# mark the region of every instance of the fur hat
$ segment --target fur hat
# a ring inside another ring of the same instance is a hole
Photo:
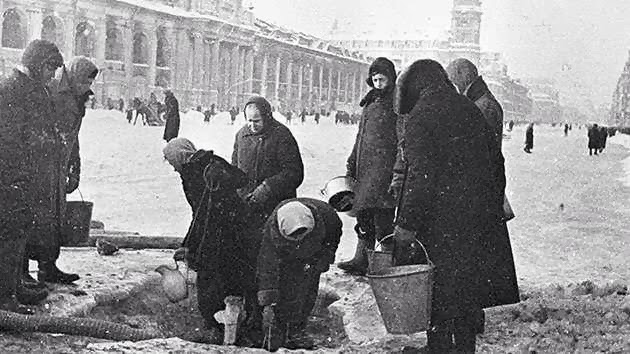
[[[396,80],[397,77],[394,63],[388,59],[384,57],[377,57],[374,61],[370,66],[368,72],[368,79],[367,77],[366,82],[370,87],[374,87],[372,80],[373,75],[381,74],[385,76],[389,79],[390,85],[392,88]]]
[[[422,93],[430,88],[445,87],[455,90],[454,86],[452,85],[444,68],[436,61],[429,59],[422,59],[414,62],[399,75],[396,84],[396,90],[394,102],[394,109],[397,114],[408,114],[415,106]]]
[[[30,42],[27,46],[22,55],[21,62],[26,68],[35,73],[39,73],[43,67],[44,64],[56,67],[57,68],[63,66],[63,58],[59,50],[55,44],[45,40],[37,39]]]

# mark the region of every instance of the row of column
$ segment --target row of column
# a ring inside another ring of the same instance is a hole
[[[298,65],[297,73],[298,77],[297,87],[298,91],[297,101],[301,102],[304,96],[303,87],[304,89],[304,64],[295,62],[289,59],[286,65],[286,70],[284,80],[281,79],[283,56],[279,55],[275,55],[275,62],[270,63],[270,53],[266,52],[262,56],[262,69],[260,74],[261,84],[261,90],[260,94],[265,94],[268,90],[270,84],[274,84],[273,97],[268,97],[277,102],[283,99],[290,100],[292,96],[293,84],[293,66]],[[330,103],[332,98],[333,84],[337,93],[343,90],[344,94],[342,102],[355,102],[362,93],[360,79],[363,68],[357,65],[348,64],[348,67],[342,67],[335,65],[328,70],[327,90],[327,94],[324,100]],[[324,89],[324,64],[311,64],[308,72],[308,98],[309,104],[313,103],[311,99],[314,87],[318,87],[318,96],[316,102],[319,108],[322,103],[322,93]],[[274,74],[274,78],[273,83],[269,83],[268,76],[268,70],[273,66]],[[282,83],[288,84],[285,97],[281,97],[281,92],[280,87]],[[315,66],[319,72],[318,82],[313,82]],[[333,78],[336,71],[337,80],[333,83]],[[337,97],[338,102],[341,97]]]

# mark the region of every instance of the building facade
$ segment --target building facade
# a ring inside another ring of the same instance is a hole
[[[564,123],[564,118],[560,101],[559,92],[555,86],[553,80],[537,78],[524,79],[525,84],[529,87],[532,100],[532,110],[530,120],[538,123],[553,124],[557,124]]]
[[[209,106],[214,103],[221,109],[240,106],[251,93],[262,94],[274,101],[278,108],[293,109],[336,109],[356,106],[362,90],[360,75],[367,71],[368,64],[365,57],[316,38],[277,27],[256,19],[241,0],[71,0],[46,1],[6,0],[1,2],[3,15],[0,56],[0,70],[4,76],[18,63],[23,49],[30,40],[42,38],[56,43],[67,60],[80,54],[93,59],[101,70],[95,84],[97,102],[122,98],[127,102],[134,97],[148,98],[151,92],[158,93],[167,88],[174,92],[183,107]]]
[[[610,110],[610,117],[608,122],[611,126],[624,127],[630,127],[630,51],[629,53],[629,58],[625,64],[617,83],[616,87],[613,93],[612,102]]]

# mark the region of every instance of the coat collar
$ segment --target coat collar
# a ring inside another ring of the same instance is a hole
[[[476,80],[472,82],[470,86],[465,90],[464,95],[474,102],[480,98],[484,95],[489,92],[489,88],[483,79],[482,76],[478,76]]]

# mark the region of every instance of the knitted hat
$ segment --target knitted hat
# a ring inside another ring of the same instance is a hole
[[[303,239],[305,235],[311,232],[315,226],[315,222],[314,217],[310,209],[305,205],[297,201],[291,201],[280,207],[277,211],[277,218],[279,230],[283,237],[291,241],[299,241]],[[305,229],[305,231],[300,233],[297,235],[291,235],[299,229]]]

